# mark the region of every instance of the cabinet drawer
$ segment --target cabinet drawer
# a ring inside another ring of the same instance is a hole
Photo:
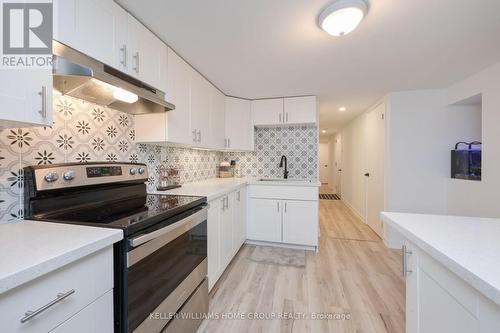
[[[292,200],[303,200],[318,201],[318,187],[294,186],[277,186],[255,185],[251,185],[248,189],[248,196],[251,198],[258,198]]]
[[[59,325],[113,288],[113,249],[111,245],[107,248],[99,251],[79,260],[18,287],[0,296],[0,311],[2,320],[2,331],[11,332],[36,333],[49,331]],[[45,307],[44,311],[22,323],[21,319],[25,317],[27,311],[36,311]],[[58,294],[71,294],[57,302]]]
[[[111,290],[99,298],[52,331],[50,333],[64,333],[68,332],[75,333],[112,333],[114,329],[113,322],[113,291]]]

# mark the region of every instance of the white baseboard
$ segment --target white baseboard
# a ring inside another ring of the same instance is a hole
[[[353,212],[356,217],[360,219],[363,223],[367,223],[365,222],[365,218],[353,207],[346,201],[341,197],[341,200],[343,204]]]

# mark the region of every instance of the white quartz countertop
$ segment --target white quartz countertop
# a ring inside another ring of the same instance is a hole
[[[285,186],[313,186],[317,187],[321,185],[319,181],[306,181],[289,179],[285,181],[281,180],[276,180],[262,181],[258,179],[250,178],[213,178],[211,179],[184,184],[183,183],[182,187],[167,191],[150,191],[149,194],[163,194],[184,195],[203,196],[207,197],[207,201],[211,201],[217,198],[247,185],[269,185],[276,186],[274,185]]]
[[[0,224],[0,294],[59,268],[119,241],[123,238],[123,231],[116,229],[102,228],[55,223],[28,221]]]
[[[395,229],[411,242],[420,248],[494,302],[500,306],[500,219],[465,217],[438,215],[431,215],[383,212],[380,217],[387,225]]]

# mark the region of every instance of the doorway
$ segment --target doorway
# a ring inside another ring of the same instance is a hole
[[[319,158],[320,168],[319,173],[320,177],[320,181],[322,185],[326,185],[330,187],[330,170],[329,163],[330,143],[328,142],[320,142],[319,145]]]

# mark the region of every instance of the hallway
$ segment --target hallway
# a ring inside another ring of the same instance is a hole
[[[387,249],[377,235],[366,225],[359,221],[351,211],[339,200],[320,200],[320,228],[321,232],[319,253],[307,252],[304,267],[297,266],[257,262],[251,258],[257,247],[245,244],[211,292],[210,309],[212,315],[241,314],[277,315],[282,313],[295,314],[295,318],[251,320],[245,319],[213,319],[205,321],[198,332],[295,332],[299,333],[308,332],[364,332],[368,333],[385,332],[404,333],[404,283],[400,271],[400,254]],[[331,316],[329,320],[311,319],[312,314],[323,314]],[[290,250],[278,249],[284,253]]]

